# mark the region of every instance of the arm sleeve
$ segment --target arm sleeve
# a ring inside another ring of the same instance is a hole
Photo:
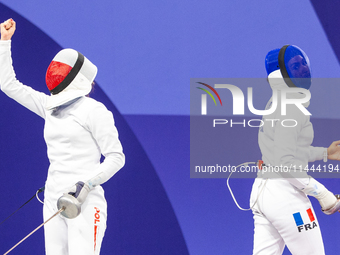
[[[91,188],[103,183],[107,181],[124,166],[125,162],[125,156],[123,152],[122,146],[119,139],[117,130],[112,113],[106,109],[106,107],[100,103],[89,113],[86,123],[87,128],[89,129],[97,143],[99,147],[102,154],[105,158],[104,160],[96,170],[94,175],[90,177],[87,183]]]
[[[38,115],[43,118],[45,118],[45,111],[44,106],[46,101],[47,95],[43,93],[36,91],[30,87],[23,84],[17,80],[12,64],[11,51],[11,40],[7,41],[0,41],[0,87],[3,92],[8,96]]]
[[[275,163],[276,166],[282,166],[290,170],[287,172],[281,170],[280,175],[291,183],[292,185],[301,190],[305,188],[309,183],[311,178],[304,169],[306,164],[313,161],[322,159],[325,148],[309,146],[307,150],[303,151],[299,150],[298,145],[298,138],[301,134],[303,126],[307,124],[308,119],[300,112],[291,106],[287,109],[289,113],[284,117],[288,119],[293,119],[297,121],[297,125],[294,127],[285,127],[282,125],[277,125],[275,129],[274,147]],[[300,165],[302,168],[301,170]]]
[[[324,158],[325,153],[327,153],[327,148],[323,147],[316,147],[310,146],[309,149],[309,162],[313,162],[317,160],[323,160]]]

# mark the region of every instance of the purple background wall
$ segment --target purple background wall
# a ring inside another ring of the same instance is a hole
[[[311,59],[314,77],[339,77],[338,49],[339,41],[337,30],[339,5],[333,1],[322,5],[323,1],[263,1],[259,2],[239,1],[130,1],[98,1],[94,4],[78,0],[51,2],[41,0],[19,1],[0,1],[0,19],[14,18],[17,22],[17,32],[13,39],[13,56],[18,78],[25,83],[39,90],[47,92],[44,83],[44,74],[49,63],[59,49],[69,47],[77,49],[93,61],[99,68],[95,98],[105,103],[114,113],[127,158],[127,164],[114,178],[104,185],[109,205],[108,229],[103,244],[102,254],[250,254],[252,249],[253,222],[251,213],[238,211],[226,188],[224,179],[190,179],[189,167],[190,151],[189,126],[190,92],[190,78],[231,77],[265,77],[264,57],[268,51],[288,43],[297,45],[304,49]],[[0,174],[2,183],[0,187],[1,201],[0,222],[29,198],[44,184],[48,164],[45,145],[42,137],[43,121],[10,99],[0,92]],[[340,87],[319,87],[311,88],[312,102],[310,109],[315,129],[315,145],[326,146],[340,137],[338,130],[339,120],[337,96],[340,92]],[[42,205],[34,200],[0,227],[0,251],[4,252],[42,222]],[[312,199],[320,222],[327,254],[337,254],[340,245],[334,231],[340,224],[338,215],[326,217],[319,210],[319,205]],[[240,130],[238,135],[225,133],[230,137],[230,149],[224,153],[236,164],[251,160],[254,155],[260,155],[256,139],[249,144],[246,151],[239,149],[244,130]],[[43,233],[41,229],[13,251],[13,254],[42,254],[44,250]],[[247,206],[252,179],[234,179],[232,185],[240,204]],[[323,179],[324,183],[334,192],[339,191],[339,180]],[[257,93],[268,93],[269,87],[257,88]],[[253,133],[256,138],[256,130],[248,130]]]

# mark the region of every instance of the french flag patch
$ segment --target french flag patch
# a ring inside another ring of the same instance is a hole
[[[313,213],[310,207],[306,212],[304,212],[300,213],[300,212],[293,214],[294,219],[296,224],[296,226],[305,225],[303,224],[315,221],[315,218]]]
[[[298,231],[300,232],[303,230],[307,230],[312,229],[315,227],[317,227],[317,225],[315,221],[315,217],[313,212],[311,208],[310,208],[305,211],[294,213],[293,215],[297,228],[298,226]]]

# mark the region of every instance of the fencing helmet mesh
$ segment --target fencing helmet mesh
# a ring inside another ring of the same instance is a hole
[[[46,84],[52,95],[48,99],[46,105],[46,109],[52,109],[68,102],[76,98],[89,94],[92,88],[92,83],[97,73],[97,67],[79,52],[72,49],[63,49],[54,57],[47,70],[46,75]]]
[[[268,75],[272,72],[279,69],[286,84],[290,87],[298,87],[302,88],[309,89],[311,85],[311,72],[309,59],[305,52],[297,46],[293,45],[286,45],[279,49],[275,49],[269,52],[266,57],[265,62],[266,69]]]

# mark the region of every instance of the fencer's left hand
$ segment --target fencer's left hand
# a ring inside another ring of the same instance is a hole
[[[16,29],[16,24],[14,20],[13,19],[9,19],[0,24],[1,40],[11,40],[12,37]]]
[[[339,143],[340,145],[340,140],[336,141],[335,141],[329,146],[327,150],[328,158],[328,159],[332,160],[336,160],[340,161],[340,148]]]
[[[77,199],[80,204],[83,204],[87,196],[90,191],[90,189],[87,183],[86,183],[79,181],[73,186],[72,187],[67,193],[67,194],[71,195]]]

